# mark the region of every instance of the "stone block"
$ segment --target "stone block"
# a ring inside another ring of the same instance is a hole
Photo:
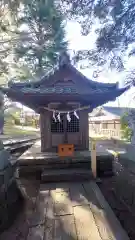
[[[6,221],[7,223],[8,218],[8,210],[6,204],[4,205],[0,205],[0,231],[2,227],[3,229],[3,224],[4,226]]]
[[[14,174],[12,166],[9,164],[9,165],[4,171],[4,183],[6,190],[10,184],[10,180],[14,177]]]
[[[6,194],[4,189],[0,188],[0,206],[3,206],[6,202]]]
[[[4,145],[2,141],[0,139],[0,151],[4,149]]]
[[[0,151],[0,171],[7,167],[9,163],[9,160],[10,156],[9,152],[4,149]]]
[[[6,193],[6,201],[8,206],[16,202],[17,202],[17,201],[19,197],[19,190],[17,186],[15,179],[9,187],[8,186],[8,191]]]
[[[7,190],[9,185],[10,185],[11,179],[14,178],[14,169],[10,163],[9,164],[5,169],[0,171],[0,187],[4,188],[2,187],[4,187],[5,191]]]
[[[4,183],[4,176],[3,172],[0,172],[0,189],[1,187]]]
[[[16,216],[20,211],[23,198],[15,180],[14,173],[14,169],[10,163],[8,163],[8,166],[4,168],[4,169],[0,171],[0,232],[4,231],[6,229],[13,224],[13,222],[16,217]]]

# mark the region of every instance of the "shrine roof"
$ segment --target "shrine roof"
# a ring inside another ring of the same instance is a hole
[[[69,101],[77,101],[82,104],[91,105],[91,109],[101,105],[109,101],[113,101],[114,100],[129,88],[125,87],[119,90],[117,83],[102,83],[90,80],[81,73],[71,64],[69,60],[66,55],[67,60],[62,59],[59,64],[53,72],[44,77],[37,81],[30,81],[17,83],[9,82],[8,88],[0,88],[8,97],[17,102],[20,102],[25,105],[33,109],[45,106],[45,104],[48,104],[49,102],[56,101],[64,102]]]
[[[81,90],[78,88],[74,86],[55,86],[53,87],[45,87],[35,88],[25,87],[19,88],[19,89],[15,87],[7,88],[1,88],[2,92],[6,93],[4,94],[11,92],[13,93],[28,94],[32,96],[36,96],[39,97],[44,95],[44,97],[48,95],[61,95],[65,94],[70,95],[78,95],[86,97],[86,96],[89,98],[94,97],[94,101],[96,96],[98,96],[108,94],[106,95],[111,94],[111,96],[115,96],[116,94],[118,95],[127,90],[127,87],[120,89],[119,88],[111,89],[104,88],[104,89],[97,88],[93,89],[85,89],[85,92],[83,89]]]
[[[22,82],[19,82],[9,81],[9,85],[8,83],[9,88],[29,88],[33,89],[38,88],[40,89],[41,86],[47,87],[47,86],[52,84],[55,85],[57,84],[57,81],[55,81],[55,78],[58,78],[59,81],[64,80],[63,73],[64,71],[64,75],[68,74],[71,79],[75,80],[76,84],[78,84],[79,80],[83,82],[84,85],[87,84],[87,87],[94,89],[96,88],[103,89],[107,88],[108,89],[116,89],[118,84],[119,83],[105,83],[94,81],[90,79],[85,76],[77,69],[73,66],[67,56],[65,57],[67,58],[65,61],[61,60],[57,66],[56,66],[49,72],[39,79],[37,80],[30,80]]]
[[[26,88],[20,89],[18,92],[16,89],[10,88],[12,89],[6,88],[2,88],[1,91],[14,101],[19,102],[31,108],[36,111],[41,108],[45,106],[47,104],[51,102],[79,102],[83,105],[87,106],[90,105],[90,111],[91,111],[95,108],[108,102],[109,101],[113,101],[128,89],[128,88],[117,89],[112,91],[110,88],[109,92],[106,88],[103,93],[100,89],[95,90],[90,94],[79,94],[76,92],[71,92],[71,89],[60,89],[43,89],[42,91],[37,89],[33,90],[33,89]],[[55,91],[55,94],[52,94],[51,90]],[[39,95],[38,93],[39,90]]]
[[[68,94],[79,93],[76,88],[72,87],[64,87],[59,86],[55,87],[41,88],[22,88],[21,91],[27,93],[34,93],[41,94],[39,93],[44,94]]]

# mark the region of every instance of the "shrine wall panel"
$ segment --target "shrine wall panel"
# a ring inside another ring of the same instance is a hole
[[[51,140],[52,138],[51,143],[52,147],[58,147],[59,144],[63,144],[64,142],[64,134],[62,133],[55,133],[53,134],[52,132],[51,136]]]
[[[80,139],[80,133],[69,133],[67,134],[68,142],[69,144],[73,144],[77,146],[81,145],[80,144],[79,137]]]
[[[50,149],[51,147],[51,132],[50,117],[50,112],[46,111],[42,111],[44,112],[40,113],[40,123],[41,139],[41,152],[44,152]]]
[[[86,111],[80,111],[80,144],[83,150],[88,150],[89,148],[89,132],[88,117],[88,112]]]

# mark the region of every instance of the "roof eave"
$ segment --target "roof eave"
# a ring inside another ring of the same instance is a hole
[[[57,72],[55,71],[59,71],[65,67],[66,67],[74,73],[78,75],[78,77],[82,78],[85,82],[91,86],[96,86],[100,88],[106,88],[113,89],[117,88],[118,84],[119,83],[105,83],[94,81],[90,79],[85,76],[77,69],[70,63],[66,63],[64,66],[60,65],[58,69],[57,67],[53,72],[52,70],[52,74],[49,74],[44,76],[40,79],[36,81],[17,82],[17,83],[10,81],[8,85],[10,86],[8,87],[16,88],[20,88],[27,87],[31,86],[35,88],[35,87],[40,85],[44,83],[48,84],[50,77],[54,75]]]

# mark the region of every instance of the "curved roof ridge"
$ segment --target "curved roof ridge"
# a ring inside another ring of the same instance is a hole
[[[87,77],[83,74],[76,68],[71,64],[68,64],[68,67],[76,73],[78,74],[84,79],[88,82],[93,85],[95,85],[95,84],[100,86],[101,87],[117,87],[118,83],[119,82],[113,83],[106,83],[94,81]]]
[[[61,70],[62,67],[63,69],[63,65],[58,66],[58,65],[50,71],[39,79],[40,80],[33,81],[31,80],[23,82],[15,82],[9,81],[8,86],[12,88],[13,87],[17,88],[30,87],[37,87],[39,86],[45,82],[48,84],[49,78],[55,74],[56,72]],[[70,70],[74,73],[78,75],[80,77],[88,84],[92,87],[96,86],[100,88],[110,88],[114,89],[118,87],[118,82],[114,83],[106,83],[94,81],[90,79],[84,75],[76,68],[69,62],[68,61],[65,65]]]

